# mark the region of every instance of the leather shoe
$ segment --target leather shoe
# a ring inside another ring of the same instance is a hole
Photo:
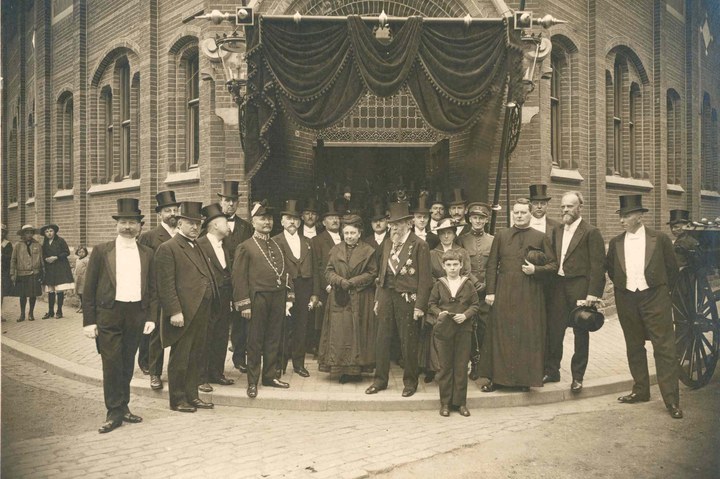
[[[648,402],[650,398],[644,398],[633,392],[629,394],[624,396],[618,397],[618,401],[622,403],[633,404],[633,403],[644,402]]]
[[[35,319],[33,315],[31,313],[28,318],[28,321],[34,321]]]
[[[247,373],[247,365],[245,364],[241,364],[234,367],[239,370],[239,372],[244,374]]]
[[[465,417],[469,417],[471,415],[468,409],[465,405],[461,405],[458,409],[459,414]]]
[[[198,386],[198,390],[202,392],[209,393],[213,391],[213,387],[208,383],[204,383]]]
[[[99,433],[108,433],[121,426],[123,421],[119,420],[117,421],[107,421],[101,425],[99,429],[98,430]]]
[[[143,421],[143,418],[139,416],[135,415],[130,412],[126,412],[121,419],[125,422],[132,423],[139,423]]]
[[[141,365],[139,367],[143,374],[145,375],[149,375],[149,371],[150,372],[148,367]]]
[[[306,378],[310,376],[310,374],[308,370],[304,367],[300,367],[296,368],[293,368],[294,373],[295,373],[304,378]]]
[[[214,380],[208,381],[211,383],[225,386],[232,385],[235,383],[234,379],[228,378],[224,377],[226,376],[222,376],[219,378]]]
[[[371,395],[372,394],[377,394],[378,392],[386,389],[386,387],[379,387],[375,385],[372,385],[365,390],[365,394]]]
[[[56,319],[60,319],[64,317],[62,312],[57,312],[59,313],[56,313],[55,317]]]
[[[256,385],[249,385],[247,388],[247,396],[252,399],[256,397],[258,393]]]
[[[491,381],[486,384],[482,386],[481,387],[481,391],[485,393],[493,392],[497,389],[495,384]]]
[[[54,316],[54,314],[48,312],[43,315],[41,319],[45,320],[46,319],[53,318]]]
[[[572,384],[571,385],[571,392],[576,393],[580,392],[582,390],[583,386],[582,381],[577,380],[573,380]]]
[[[198,398],[190,401],[191,405],[198,409],[213,409],[214,407],[214,403],[204,401]]]
[[[434,380],[436,373],[435,371],[427,371],[425,372],[424,383],[430,383]]]
[[[439,414],[444,417],[448,417],[450,414],[449,407],[446,405],[442,405],[440,410]]]
[[[560,382],[560,376],[558,375],[549,375],[545,374],[542,380],[543,384],[548,383]]]
[[[477,364],[473,363],[472,365],[471,363],[471,369],[469,375],[469,379],[474,381],[478,379],[479,379],[480,375],[479,369]]]
[[[195,407],[190,404],[186,402],[182,402],[176,405],[172,406],[171,405],[171,409],[178,412],[193,413],[197,411],[196,407]]]
[[[402,392],[402,397],[410,397],[414,395],[416,391],[416,388],[409,387],[405,387]]]
[[[672,404],[667,406],[667,408],[672,418],[676,419],[680,419],[683,418],[683,413],[678,404]]]
[[[263,380],[262,385],[266,387],[281,388],[286,389],[290,387],[289,383],[282,381],[278,379],[273,379],[270,381],[264,381]]]
[[[163,383],[159,375],[151,375],[150,378],[150,383],[151,389],[155,390],[159,390],[163,389]]]
[[[23,316],[19,317],[16,321],[17,322],[21,322],[25,321],[25,317]]]

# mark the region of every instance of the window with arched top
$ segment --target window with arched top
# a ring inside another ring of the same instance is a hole
[[[186,104],[185,133],[185,140],[186,150],[185,154],[187,167],[189,168],[197,166],[200,158],[200,140],[199,132],[200,126],[199,103],[199,59],[198,52],[196,49],[188,53],[184,61],[185,79],[184,85]]]
[[[16,203],[18,200],[18,192],[19,164],[18,157],[19,153],[18,142],[18,117],[14,115],[11,125],[8,142],[8,167],[7,172],[8,178],[7,187],[8,203]]]
[[[682,171],[683,167],[682,154],[682,134],[683,130],[682,119],[682,114],[680,102],[680,97],[676,90],[668,89],[666,97],[666,139],[667,161],[667,183],[681,185],[683,176]]]
[[[197,167],[201,161],[200,136],[200,61],[198,46],[198,38],[191,36],[186,36],[179,39],[171,48],[169,52],[168,73],[168,95],[175,100],[168,102],[167,109],[169,123],[177,126],[173,129],[168,131],[168,145],[169,153],[168,158],[175,158],[168,161],[168,172],[175,172],[187,171]]]
[[[56,141],[55,176],[57,189],[70,189],[73,187],[74,143],[73,132],[74,112],[73,95],[69,92],[65,92],[58,100],[55,120],[56,136]]]
[[[579,100],[576,93],[579,87],[577,83],[577,48],[566,36],[556,35],[551,38],[553,45],[551,59],[552,76],[550,80],[550,145],[552,162],[554,167],[564,169],[578,169],[579,145]]]

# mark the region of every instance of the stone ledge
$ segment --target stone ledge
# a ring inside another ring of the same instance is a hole
[[[88,189],[87,194],[92,195],[116,192],[138,190],[140,189],[140,179],[128,179],[118,182],[112,182],[105,184],[97,184],[93,185]]]
[[[647,180],[641,180],[632,178],[628,178],[612,175],[614,176],[606,176],[606,186],[618,187],[645,191],[649,191],[654,188],[652,184]]]
[[[72,198],[74,195],[74,189],[70,188],[72,189],[65,189],[59,190],[54,194],[53,198],[58,199],[68,198]]]
[[[169,173],[164,181],[165,184],[170,185],[174,185],[186,183],[192,183],[199,182],[200,176],[199,168],[195,167],[187,171],[181,172],[177,172]]]
[[[551,171],[551,179],[557,181],[577,183],[580,183],[584,181],[584,178],[577,169],[564,169],[553,167]]]

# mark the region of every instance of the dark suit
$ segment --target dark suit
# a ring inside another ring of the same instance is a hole
[[[625,242],[626,232],[611,239],[606,259],[608,275],[613,282],[618,316],[624,333],[629,367],[634,381],[633,392],[642,398],[649,398],[650,394],[649,376],[645,346],[646,336],[652,341],[659,387],[666,405],[679,404],[678,377],[675,349],[675,339],[672,316],[672,306],[670,294],[678,275],[678,268],[671,240],[664,234],[645,227],[645,262],[644,277],[649,289],[632,291],[627,289]]]
[[[137,246],[140,259],[141,302],[120,302],[115,300],[117,279],[116,260],[116,242],[112,241],[95,246],[90,256],[86,274],[86,281],[83,293],[83,326],[96,324],[98,328],[97,348],[102,357],[103,371],[103,386],[108,421],[120,421],[125,413],[129,412],[128,407],[131,381],[134,367],[134,360],[145,322],[156,319],[157,298],[155,289],[153,251],[142,245]]]
[[[324,314],[325,307],[327,307],[328,295],[326,288],[329,284],[325,277],[325,271],[328,261],[330,251],[335,244],[329,232],[323,231],[311,240],[311,245],[314,263],[313,274],[313,294],[315,294],[323,305],[322,307],[316,307],[314,315],[314,329],[308,331],[309,338],[308,345],[308,350],[317,350]]]
[[[418,235],[415,228],[413,228],[413,232],[427,243],[430,250],[434,249],[440,242],[438,235],[430,231],[429,224],[425,229],[425,239]]]
[[[295,294],[295,299],[290,318],[286,321],[282,349],[281,365],[283,369],[288,359],[292,358],[293,368],[305,368],[306,341],[307,325],[310,314],[308,305],[313,292],[313,270],[314,262],[310,240],[299,234],[300,244],[300,258],[295,258],[283,232],[273,238],[283,250],[289,262],[290,279],[292,280]]]
[[[198,245],[209,260],[210,267],[218,289],[218,295],[212,306],[205,348],[205,366],[201,372],[201,383],[215,382],[224,376],[224,369],[228,342],[232,299],[231,266],[230,259],[227,251],[223,248],[225,268],[220,262],[210,240],[206,235],[196,241]]]
[[[234,367],[242,366],[246,366],[247,323],[247,321],[240,315],[239,311],[232,311],[230,314],[231,332],[231,341],[233,352],[232,359]],[[229,220],[229,225],[235,223],[229,236],[223,240],[223,246],[230,258],[230,269],[232,272],[232,263],[234,259],[237,246],[252,236],[254,229],[252,225],[235,214],[232,221]]]
[[[184,402],[190,402],[198,398],[197,386],[200,382],[200,373],[203,362],[201,355],[206,336],[213,300],[217,290],[208,259],[197,245],[193,247],[188,239],[178,233],[172,238],[158,247],[155,258],[157,270],[158,297],[162,308],[161,329],[161,339],[164,347],[171,347],[168,369],[169,397],[171,409]],[[182,312],[184,319],[184,325],[180,327],[174,326],[170,323],[170,317]]]
[[[398,267],[394,273],[388,264],[391,255],[392,242],[387,242],[384,246],[379,271],[376,293],[378,328],[376,346],[376,371],[373,385],[381,389],[386,388],[389,380],[390,344],[394,324],[398,329],[404,365],[403,381],[405,388],[416,389],[418,382],[418,349],[421,320],[413,320],[414,307],[426,313],[432,283],[431,264],[429,249],[427,243],[411,232],[400,250]],[[415,295],[417,299],[408,301],[411,295]]]
[[[558,377],[563,351],[563,341],[570,311],[575,308],[578,300],[585,300],[589,294],[601,299],[604,291],[605,278],[604,258],[605,254],[604,243],[600,231],[582,218],[567,248],[564,260],[562,258],[562,246],[565,233],[565,224],[560,224],[551,230],[551,243],[564,274],[556,276],[553,291],[553,296],[549,302],[547,324],[548,322],[545,361],[545,375]],[[574,328],[574,353],[571,363],[572,376],[574,380],[582,381],[587,367],[589,351],[589,332]]]
[[[145,335],[141,338],[138,357],[138,365],[143,369],[148,369],[151,375],[161,376],[164,363],[164,350],[161,343],[160,336],[160,328],[158,327],[149,335]],[[141,234],[138,238],[138,243],[149,247],[156,252],[158,246],[172,237],[160,223],[156,228]],[[158,325],[161,312],[158,308],[156,321]]]

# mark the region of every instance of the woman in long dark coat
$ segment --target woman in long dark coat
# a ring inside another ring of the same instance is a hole
[[[1,265],[2,273],[1,285],[2,293],[2,300],[7,296],[12,296],[14,295],[12,282],[10,272],[10,266],[13,249],[13,245],[7,238],[7,227],[3,223],[2,228],[2,244],[1,248],[2,254],[2,261]],[[2,322],[6,321],[3,316]],[[0,299],[0,307],[2,303]]]
[[[374,248],[360,240],[362,229],[362,220],[356,214],[343,217],[343,241],[330,250],[325,276],[331,287],[323,323],[319,351],[319,370],[333,374],[340,374],[340,383],[361,380],[361,372],[370,372],[374,369],[375,359],[376,319],[373,312],[374,300],[374,286],[378,268]]]
[[[59,228],[56,224],[49,224],[41,227],[40,232],[45,238],[42,247],[45,274],[43,280],[43,291],[48,293],[48,303],[49,307],[48,312],[41,319],[46,319],[54,317],[59,318],[63,318],[63,313],[64,291],[75,289],[74,280],[68,258],[70,254],[69,248],[64,239],[57,235]],[[55,301],[57,295],[57,313],[55,313]]]
[[[497,385],[525,388],[542,386],[546,325],[545,300],[543,280],[556,272],[558,266],[550,242],[544,234],[530,227],[531,206],[527,200],[519,200],[513,207],[514,226],[499,231],[494,238],[487,265],[487,289],[486,302],[492,306],[491,318],[492,372],[491,382],[481,389],[485,392],[492,392]],[[535,261],[531,259],[541,253],[545,261]]]

